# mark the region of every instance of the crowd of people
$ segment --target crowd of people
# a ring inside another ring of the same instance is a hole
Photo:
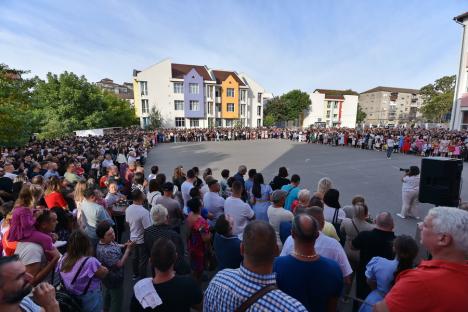
[[[425,216],[418,216],[414,208],[414,181],[419,173],[413,167],[402,179],[403,208],[400,216],[406,218],[424,217],[420,224],[422,248],[427,250],[428,260],[418,258],[418,243],[410,236],[395,234],[393,215],[385,211],[370,217],[365,197],[357,194],[348,205],[341,206],[339,192],[331,179],[324,177],[314,186],[301,184],[301,177],[281,167],[275,177],[265,177],[255,169],[241,165],[233,171],[225,167],[217,178],[210,168],[166,168],[152,164],[150,172],[143,171],[148,148],[163,141],[161,133],[127,129],[102,137],[74,138],[52,141],[33,141],[28,146],[14,149],[3,149],[0,164],[1,249],[0,268],[0,311],[187,311],[336,311],[342,305],[352,301],[354,311],[465,311],[468,301],[464,294],[468,288],[468,212],[462,208],[435,207]],[[230,134],[232,139],[250,139],[254,137],[302,140],[298,131],[265,129]],[[309,130],[304,141],[326,143],[338,132],[338,140],[331,144],[341,145],[341,134],[348,144],[360,132]],[[169,141],[178,142],[182,132],[190,142],[199,133],[214,139],[208,132],[184,130],[172,138],[168,129]],[[376,148],[379,135],[397,136],[390,129],[367,133],[374,143],[363,147]],[[132,285],[133,294],[128,307],[123,305],[127,285]],[[451,136],[451,140],[465,140],[465,134],[447,133],[440,137]],[[412,128],[404,136],[417,136]]]
[[[340,128],[310,128],[302,130],[263,127],[261,128],[218,128],[196,129],[181,129],[177,128],[161,130],[157,133],[158,142],[164,143],[241,140],[276,139],[288,139],[293,141],[322,144],[337,146],[346,146],[370,150],[386,151],[389,158],[393,152],[426,156],[440,156],[458,158],[468,160],[468,131],[450,131],[438,128],[431,129],[417,128],[368,128],[362,129]]]

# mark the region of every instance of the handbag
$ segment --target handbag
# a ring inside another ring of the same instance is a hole
[[[253,294],[236,309],[235,312],[244,312],[249,308],[256,302],[265,295],[271,291],[275,290],[277,288],[276,284],[271,284],[262,288]]]
[[[339,209],[335,208],[335,211],[332,220],[332,225],[333,225],[340,240],[341,247],[342,246],[344,246],[346,240],[346,236],[345,233],[342,232],[340,228],[341,226],[341,222],[338,222],[338,213]]]

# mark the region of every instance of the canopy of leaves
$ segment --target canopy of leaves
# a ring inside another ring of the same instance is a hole
[[[95,128],[116,127],[123,127],[132,125],[136,123],[136,119],[133,111],[126,101],[119,99],[114,95],[88,82],[84,76],[79,77],[73,73],[65,72],[59,76],[49,73],[45,81],[35,78],[36,83],[33,98],[35,113],[39,123],[38,130],[40,137],[45,138],[51,138],[58,137],[70,134],[76,130]]]
[[[454,93],[456,77],[455,75],[451,76],[445,76],[435,81],[434,84],[429,84],[421,88],[420,92],[424,102],[421,111],[424,117],[430,121],[435,122],[444,122],[451,110],[453,102]]]
[[[152,107],[152,108],[148,117],[149,117],[149,123],[148,127],[151,129],[156,129],[162,127],[163,121],[163,119],[161,113],[154,107]]]
[[[363,122],[367,116],[367,115],[361,108],[359,104],[358,103],[357,110],[356,119],[356,123],[359,124]]]
[[[11,69],[6,64],[0,64],[0,146],[13,146],[23,144],[27,142],[31,134],[29,130],[31,125],[32,119],[28,117],[28,113],[31,108],[31,100],[30,102],[31,89],[34,83],[31,79],[22,79],[21,75],[29,73],[23,70]]]
[[[274,124],[278,122],[293,120],[299,118],[301,113],[310,108],[311,102],[310,98],[308,94],[299,90],[293,90],[279,97],[275,97],[270,100],[264,110],[264,125],[270,124]]]

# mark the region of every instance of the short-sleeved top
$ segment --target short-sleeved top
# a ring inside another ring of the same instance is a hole
[[[176,200],[166,196],[162,196],[156,199],[156,204],[160,204],[164,206],[168,211],[168,216],[169,224],[174,227],[179,226],[181,222],[182,212],[179,201]]]
[[[218,270],[229,268],[234,269],[239,268],[242,261],[242,257],[240,253],[240,241],[237,236],[233,236],[227,237],[223,235],[216,233],[214,237],[214,242],[213,244],[216,255],[218,262]]]
[[[294,200],[298,199],[298,194],[300,190],[301,189],[297,186],[294,186],[290,184],[289,185],[285,185],[281,187],[281,190],[288,192],[288,193],[284,206],[285,209],[290,211],[291,209],[292,204],[294,201]]]
[[[85,200],[80,204],[80,206],[82,213],[81,215],[85,224],[85,231],[88,236],[93,239],[97,239],[96,228],[99,223],[103,221],[108,221],[112,226],[114,223],[108,214],[102,206],[96,203]]]
[[[190,233],[188,243],[188,249],[191,255],[196,255],[200,256],[204,255],[205,249],[205,245],[202,238],[202,235],[209,233],[209,225],[207,221],[203,217],[199,216],[197,220],[195,221],[190,229]]]
[[[270,206],[267,211],[269,222],[271,224],[275,231],[277,239],[277,244],[281,247],[282,245],[280,237],[280,226],[281,222],[286,221],[291,221],[294,217],[294,215],[289,211],[283,208],[275,208],[274,206]]]
[[[315,243],[315,251],[321,256],[325,257],[334,261],[339,265],[343,277],[350,275],[353,271],[350,264],[345,252],[343,248],[337,240],[326,235],[320,232],[318,237]],[[290,235],[286,240],[280,255],[283,256],[290,255],[294,250],[294,240]]]
[[[59,261],[56,271],[57,274],[60,274],[62,280],[67,291],[75,295],[81,295],[85,289],[90,279],[91,281],[88,291],[100,289],[101,282],[99,278],[95,277],[96,271],[100,268],[101,264],[99,260],[94,257],[89,257],[89,258],[84,265],[73,286],[70,284],[77,273],[83,262],[87,257],[81,257],[74,265],[72,269],[68,272],[62,272],[61,269],[64,259],[68,256],[65,254]]]
[[[62,194],[58,192],[51,192],[51,193],[44,196],[44,199],[49,209],[56,207],[60,207],[62,208],[67,206],[67,203],[64,198]]]
[[[365,275],[367,279],[372,280],[376,282],[377,288],[370,293],[365,300],[367,304],[364,308],[368,311],[372,310],[372,305],[382,300],[391,288],[394,280],[394,274],[397,269],[398,264],[398,260],[389,260],[385,258],[379,257],[374,257],[369,262],[366,267]]]
[[[390,312],[409,311],[467,311],[468,303],[467,288],[468,290],[468,262],[462,264],[441,260],[422,261],[415,270],[407,270],[399,274],[395,284],[385,298],[385,302]]]
[[[132,297],[130,311],[136,312],[141,311],[168,312],[180,311],[181,312],[189,312],[192,305],[201,304],[203,299],[202,291],[195,281],[191,276],[180,276],[176,275],[173,279],[159,284],[152,284],[163,303],[155,308],[154,309],[148,308],[144,310],[138,301],[135,296]]]
[[[130,240],[134,241],[137,244],[144,244],[144,230],[152,225],[151,219],[149,211],[141,205],[137,205],[133,204],[126,209],[125,215],[126,222],[130,223],[129,224],[130,230]]]
[[[20,303],[20,308],[25,312],[39,312],[43,311],[41,307],[34,302],[30,296],[27,296],[23,298],[23,299]]]
[[[374,229],[371,231],[366,231],[360,232],[356,238],[352,242],[353,248],[360,250],[359,266],[363,271],[368,262],[374,257],[378,256],[383,257],[387,259],[394,259],[393,242],[395,238],[394,232],[383,231],[379,229]]]
[[[98,243],[96,250],[96,258],[106,267],[110,270],[112,269],[113,272],[118,273],[123,277],[123,267],[119,268],[115,267],[116,263],[123,257],[122,249],[117,243],[114,242],[107,244]],[[123,283],[123,278],[122,281]]]
[[[336,208],[330,207],[326,205],[324,205],[324,215],[325,221],[332,222],[334,222],[333,218],[335,214]],[[345,217],[346,219],[346,214],[343,209],[339,208],[338,211],[338,216],[337,216],[339,221],[344,219]]]
[[[402,191],[419,191],[420,177],[419,175],[414,175],[416,176],[404,176],[403,179],[402,187]]]
[[[187,216],[189,212],[189,208],[187,207],[187,203],[191,198],[190,194],[190,190],[193,188],[193,184],[192,182],[184,181],[181,186],[181,190],[182,196],[184,203],[183,211]]]
[[[209,191],[203,195],[203,202],[205,207],[209,212],[213,214],[214,219],[212,223],[214,226],[214,223],[220,215],[224,213],[224,205],[225,201],[219,194],[214,192]]]
[[[343,280],[341,272],[336,262],[327,258],[322,256],[315,261],[301,261],[290,255],[276,258],[274,263],[273,270],[276,274],[276,280],[279,289],[302,303],[306,307],[308,311],[326,311],[328,300],[339,297],[343,287]]]
[[[233,197],[229,197],[225,200],[224,207],[224,213],[229,216],[233,218],[234,223],[232,231],[234,235],[238,235],[242,234],[244,229],[247,225],[248,221],[254,216],[254,212],[248,204],[244,202],[239,198]]]

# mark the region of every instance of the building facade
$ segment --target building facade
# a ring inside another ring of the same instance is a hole
[[[354,128],[356,125],[356,120],[358,100],[358,93],[351,90],[338,90],[316,89],[314,92],[310,93],[311,105],[309,109],[304,114],[302,121],[302,127],[318,126],[335,127],[341,127]]]
[[[123,84],[119,84],[115,83],[112,79],[106,78],[105,78],[95,83],[100,88],[110,92],[116,94],[116,96],[127,101],[133,106],[134,104],[133,83],[124,82]]]
[[[257,107],[262,105],[271,95],[254,81],[245,75],[237,73],[233,71],[213,70],[201,65],[176,64],[167,59],[142,71],[134,70],[133,77],[133,84],[136,114],[140,119],[141,126],[146,127],[149,123],[149,117],[152,110],[156,110],[161,114],[163,128],[197,128],[247,126],[255,127],[263,125],[262,112],[260,116],[253,113],[259,111]]]
[[[387,126],[388,125],[402,125],[411,124],[417,121],[422,116],[419,110],[423,102],[422,98],[417,89],[411,89],[387,87],[380,86],[364,92],[359,95],[359,106],[366,115],[364,122],[367,125]]]
[[[454,95],[454,101],[451,114],[450,129],[455,130],[468,129],[468,33],[467,29],[468,25],[468,12],[465,13],[454,18],[455,21],[463,27],[462,34],[461,52],[456,85]]]

